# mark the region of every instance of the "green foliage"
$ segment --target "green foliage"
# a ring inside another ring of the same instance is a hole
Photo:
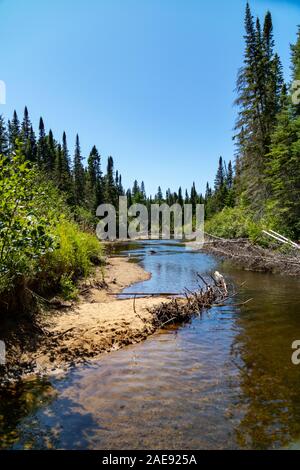
[[[73,300],[77,298],[78,294],[78,290],[72,278],[73,278],[73,273],[69,273],[71,274],[63,274],[60,279],[60,287],[61,293],[63,298],[67,300]]]
[[[102,251],[100,243],[94,235],[83,232],[79,225],[72,220],[72,214],[65,201],[64,197],[52,183],[46,180],[44,175],[26,161],[18,148],[12,157],[0,157],[0,301],[5,302],[8,311],[12,310],[17,311],[26,310],[25,292],[27,287],[41,294],[56,290],[61,292],[67,299],[76,296],[75,280],[81,276],[86,276],[90,273],[94,263],[101,264]]]
[[[32,276],[38,269],[39,259],[54,250],[56,243],[55,235],[51,232],[52,216],[51,211],[47,214],[44,207],[47,202],[47,195],[35,184],[38,177],[36,170],[29,167],[17,149],[16,154],[11,159],[0,157],[0,292],[12,287],[16,278],[24,276]]]
[[[224,238],[248,238],[254,242],[258,242],[262,241],[261,232],[265,226],[263,222],[254,222],[253,213],[241,207],[229,208],[231,207],[226,207],[205,223],[205,231],[210,234]]]
[[[47,277],[48,282],[51,284],[59,283],[63,275],[72,276],[73,280],[81,276],[87,276],[91,271],[94,262],[101,261],[102,255],[102,249],[99,241],[95,236],[81,231],[76,223],[62,218],[54,229],[55,236],[58,240],[58,245],[56,249],[47,255],[44,259],[44,273]]]
[[[248,205],[258,211],[265,202],[268,194],[268,189],[264,179],[265,156],[269,151],[272,131],[274,127],[276,114],[280,108],[280,95],[283,82],[281,66],[278,55],[274,53],[273,27],[270,11],[266,14],[262,33],[259,18],[255,22],[250,10],[249,4],[247,2],[245,21],[245,43],[244,64],[238,73],[237,88],[238,97],[235,104],[239,107],[236,125],[236,133],[235,138],[238,152],[239,176],[236,182],[236,189],[238,194],[244,192],[247,196]]]

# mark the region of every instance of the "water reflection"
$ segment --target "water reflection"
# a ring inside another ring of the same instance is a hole
[[[103,356],[101,360],[76,368],[61,380],[51,379],[26,383],[19,387],[17,392],[7,391],[0,401],[0,448],[100,448],[188,449],[251,448],[264,449],[299,445],[291,443],[300,436],[300,368],[291,364],[291,342],[300,337],[299,306],[299,280],[237,270],[227,263],[217,267],[236,286],[246,281],[245,288],[225,307],[214,308],[177,329],[173,328],[156,334],[143,343]],[[216,259],[206,255],[188,252],[178,244],[163,243],[147,244],[136,243],[133,255],[139,257],[146,269],[152,272],[151,281],[134,286],[134,290],[179,290],[186,286],[193,288],[195,272],[206,273],[216,268]],[[241,308],[235,304],[252,296],[254,301]]]

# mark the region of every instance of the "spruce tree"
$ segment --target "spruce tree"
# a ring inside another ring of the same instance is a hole
[[[157,193],[156,198],[155,198],[158,203],[161,204],[163,201],[163,196],[162,191],[160,186],[159,185]]]
[[[102,203],[103,196],[102,193],[102,178],[100,164],[100,156],[97,149],[94,145],[88,158],[88,164],[86,182],[86,194],[87,202],[88,206],[93,213],[95,212],[98,205]]]
[[[23,140],[26,141],[28,138],[29,140],[31,124],[28,111],[27,106],[25,106],[24,113],[21,130]]]
[[[274,45],[272,19],[269,11],[265,17],[263,33],[258,18],[255,26],[253,17],[248,3],[247,2],[245,22],[245,48],[244,65],[239,73],[237,84],[238,97],[236,103],[239,107],[238,118],[236,124],[237,133],[235,137],[237,143],[239,172],[236,183],[239,195],[243,193],[250,206],[259,210],[267,199],[268,189],[264,175],[264,171],[267,161],[266,156],[270,150],[271,136],[274,126],[276,113],[278,112],[280,99],[280,92],[283,82],[280,60],[273,50]]]
[[[32,162],[36,163],[37,159],[37,143],[35,133],[32,126],[31,125],[30,129],[28,141],[27,146],[26,155],[27,153],[27,158]]]
[[[112,157],[110,156],[107,161],[107,169],[106,174],[104,180],[104,197],[105,203],[109,203],[115,205],[113,206],[117,207],[118,199],[117,189],[115,185],[114,170],[114,162]]]
[[[20,124],[17,113],[18,112],[14,111],[12,120],[9,123],[8,129],[9,133],[9,148],[11,152],[16,150],[17,145],[17,141],[20,137]]]
[[[52,130],[50,128],[48,136],[46,136],[46,149],[44,163],[46,172],[47,171],[51,175],[55,169],[57,152],[57,143],[54,138]]]
[[[183,203],[182,188],[180,187],[179,186],[178,193],[178,202],[182,207]]]
[[[5,123],[4,119],[2,115],[0,115],[0,155],[7,156],[8,154],[8,137]]]
[[[118,188],[117,187],[118,192],[118,196],[124,196],[125,193],[122,182],[122,176],[120,173],[119,177]]]
[[[45,130],[44,123],[42,117],[40,117],[39,126],[39,137],[37,145],[37,163],[40,169],[45,170],[46,168],[46,163],[48,159],[48,148]]]
[[[79,206],[83,204],[85,197],[85,175],[84,168],[82,162],[82,158],[80,146],[79,137],[77,133],[76,138],[73,169],[74,191],[74,200],[75,204]]]

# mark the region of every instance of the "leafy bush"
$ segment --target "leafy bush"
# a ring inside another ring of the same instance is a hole
[[[8,311],[26,311],[26,287],[40,293],[59,290],[69,299],[75,294],[74,281],[81,276],[86,276],[90,273],[93,263],[101,261],[102,254],[100,242],[94,235],[82,231],[77,223],[75,223],[60,191],[51,183],[47,182],[34,166],[29,166],[18,150],[15,155],[9,159],[0,157],[0,302],[5,303]]]
[[[61,293],[64,299],[68,300],[72,300],[76,298],[78,294],[78,290],[75,285],[72,279],[72,272],[70,275],[64,274],[62,276],[60,280],[60,287]]]
[[[262,232],[264,225],[263,221],[255,222],[253,219],[253,214],[241,207],[229,208],[231,207],[225,207],[222,211],[213,216],[212,218],[205,222],[205,232],[224,238],[248,238],[253,241],[263,243]]]
[[[46,256],[43,261],[44,265],[44,273],[51,284],[55,283],[59,283],[61,278],[65,275],[70,276],[74,279],[80,276],[86,277],[90,272],[94,261],[101,260],[102,254],[102,249],[100,243],[96,237],[90,234],[81,231],[76,223],[62,218],[53,231],[58,242],[57,248]]]
[[[40,258],[54,250],[56,243],[55,237],[51,230],[51,213],[45,213],[46,194],[36,186],[37,174],[35,169],[31,169],[18,152],[11,160],[0,158],[0,292],[13,286],[15,278],[23,276],[31,276],[36,272]]]

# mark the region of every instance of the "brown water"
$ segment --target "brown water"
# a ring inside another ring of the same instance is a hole
[[[261,449],[287,447],[299,448],[300,426],[300,367],[291,364],[292,342],[300,337],[300,300],[299,281],[292,278],[241,271],[228,264],[221,264],[213,257],[199,253],[194,253],[175,243],[153,242],[149,245],[141,243],[132,246],[132,256],[137,257],[145,268],[152,272],[152,279],[134,286],[134,290],[180,290],[184,287],[194,288],[196,272],[208,273],[217,267],[236,286],[246,281],[245,285],[238,295],[225,307],[214,308],[193,319],[189,324],[157,333],[142,343],[105,355],[101,359],[76,368],[62,378],[49,378],[25,382],[16,389],[3,391],[0,398],[0,448],[25,448],[122,449],[131,448],[152,449],[157,448],[205,449],[244,448]],[[251,297],[255,300],[240,308],[234,304]],[[149,255],[154,243],[156,254]]]

